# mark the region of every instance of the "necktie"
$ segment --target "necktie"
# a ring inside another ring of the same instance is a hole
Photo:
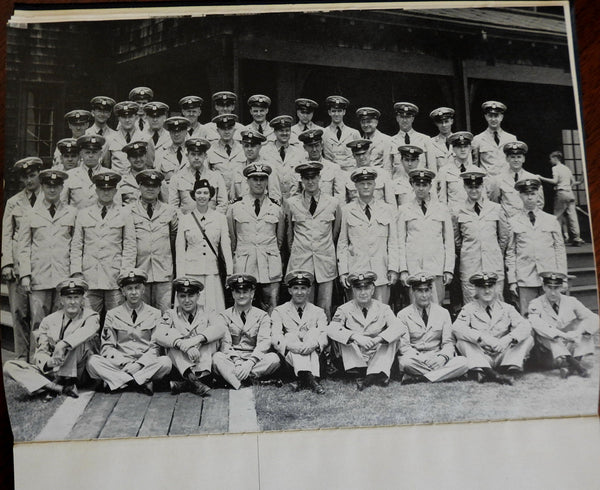
[[[142,130],[144,129],[144,123],[143,119],[140,118],[139,121],[138,126],[139,124],[139,129]]]
[[[460,167],[460,171],[463,172],[467,171],[466,170],[466,168],[464,164],[464,163],[461,163]]]
[[[92,179],[93,173],[92,168],[89,168],[88,171],[88,175],[90,179],[91,181]]]
[[[338,125],[336,132],[336,136],[338,141],[340,140],[342,133],[341,129]]]
[[[487,305],[489,306],[486,306],[485,310],[488,315],[491,319],[492,316],[491,311],[491,306]]]
[[[181,147],[178,147],[177,150],[176,154],[177,158],[179,164],[181,164],[182,160],[182,151]]]
[[[475,211],[477,215],[480,215],[481,209],[481,207],[477,201],[474,205],[474,211]]]
[[[230,145],[228,144],[226,144],[225,147],[226,152],[229,157],[231,154],[232,149]]]
[[[30,195],[29,201],[32,208],[34,206],[37,199],[35,192],[32,192],[31,197]]]
[[[297,310],[299,318],[302,318],[303,313],[303,309],[302,307],[298,307]]]
[[[196,170],[195,175],[195,180],[197,183],[200,179],[201,181],[201,175],[199,170]]]
[[[191,128],[188,130],[188,133],[191,137],[192,135],[194,130],[195,129]]]
[[[131,139],[131,135],[130,132],[126,132],[126,134],[125,139],[127,143],[130,143]]]
[[[315,212],[317,207],[317,203],[314,197],[315,196],[311,196],[311,199],[309,207],[309,211],[311,215],[314,215]]]
[[[191,324],[192,323],[194,319],[194,315],[190,313],[188,316],[188,322]]]
[[[552,307],[556,314],[557,313],[558,315],[559,311],[559,305],[556,303],[552,303]]]
[[[280,156],[283,162],[285,159],[285,154],[286,156],[285,148],[286,147],[282,146],[279,151]]]
[[[497,146],[498,144],[499,146],[500,140],[498,134],[498,132],[496,131],[494,131],[494,140]]]
[[[63,340],[64,333],[69,325],[72,323],[72,319],[68,319],[68,321],[63,325],[62,325],[59,336],[59,339]]]
[[[308,126],[306,123],[304,126],[304,130],[302,131],[307,131],[308,130]]]
[[[152,137],[154,144],[155,145],[156,145],[159,139],[159,136],[158,131],[154,131],[153,137]]]
[[[533,211],[529,211],[528,213],[529,219],[532,225],[535,225],[535,221],[536,221],[535,215]]]
[[[410,137],[408,133],[405,133],[404,141],[406,145],[409,145],[411,142]]]
[[[425,215],[427,211],[427,208],[425,200],[422,200],[421,202],[421,206],[420,206],[423,213]]]
[[[107,213],[107,207],[105,206],[103,206],[101,210],[101,218],[104,219]]]
[[[97,133],[98,135],[102,136],[104,131],[102,130],[104,129],[100,128]]]
[[[518,181],[519,175],[518,177],[518,172],[515,172],[514,177],[514,181],[515,183]]]
[[[367,204],[364,211],[367,217],[369,221],[371,219],[371,215],[370,206]]]
[[[258,127],[258,132],[261,134],[263,134],[263,129],[261,124],[259,124]]]
[[[448,141],[446,139],[445,144],[446,147],[448,151],[450,146]]]
[[[426,308],[423,308],[422,311],[422,318],[425,325],[426,327],[428,323],[428,316]]]
[[[242,311],[240,315],[240,317],[244,325],[246,322],[246,313]]]
[[[363,315],[366,319],[368,313],[368,309],[365,307],[363,307],[362,310]]]
[[[52,203],[49,208],[49,212],[52,218],[53,217],[55,216],[56,208],[55,204],[53,203]]]
[[[137,313],[135,309],[132,312],[131,319],[132,317],[132,322],[135,323],[137,319]]]
[[[202,222],[206,221],[205,220],[205,216],[203,215],[200,220]]]
[[[151,203],[148,203],[147,208],[148,217],[151,218],[152,218],[153,214],[153,208]]]
[[[260,211],[261,204],[259,199],[255,199],[254,204],[254,209],[257,217]]]

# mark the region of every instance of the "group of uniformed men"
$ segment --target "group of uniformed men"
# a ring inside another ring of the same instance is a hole
[[[489,127],[476,137],[466,131],[452,132],[454,110],[441,106],[430,113],[440,133],[431,138],[411,128],[419,108],[408,101],[394,104],[399,130],[392,138],[376,130],[381,112],[368,106],[356,110],[361,132],[343,123],[349,101],[340,95],[326,98],[331,124],[321,129],[311,121],[318,102],[304,98],[296,100],[298,122],[286,114],[266,121],[271,101],[265,94],[248,98],[252,123],[241,127],[234,112],[237,96],[229,91],[212,95],[216,115],[208,125],[198,123],[204,99],[189,95],[179,101],[182,116],[168,117],[170,107],[153,99],[153,90],[138,86],[123,103],[101,95],[91,100],[91,111],[74,110],[65,115],[73,137],[58,141],[53,168],[42,170],[42,159],[30,156],[15,163],[25,189],[8,200],[3,220],[2,279],[8,283],[17,359],[5,363],[5,372],[29,390],[78,396],[75,384],[87,374],[108,392],[134,388],[151,395],[154,381],[170,376],[170,389],[206,395],[215,376],[236,389],[249,381],[276,376],[281,364],[292,366],[297,388],[325,392],[319,381],[323,370],[353,373],[359,391],[372,384],[387,385],[396,361],[403,380],[443,381],[467,375],[477,380],[513,384],[533,348],[564,376],[589,374],[581,360],[593,351],[598,317],[565,292],[568,283],[564,237],[557,218],[544,212],[540,177],[523,170],[527,145],[500,128],[506,105],[494,100],[481,106]],[[226,214],[233,252],[233,272],[225,280],[234,304],[221,312],[202,306],[203,283],[185,270],[174,270],[174,242],[180,217],[195,210],[198,189],[209,188],[213,209]],[[453,323],[442,303],[448,285],[454,306],[464,305]],[[333,309],[334,285],[338,277],[348,301]],[[518,309],[503,301],[506,277],[506,292],[518,298]],[[291,299],[278,305],[282,279]],[[116,131],[106,124],[113,112],[119,120]],[[37,346],[29,364],[31,334]],[[582,242],[576,229],[571,238],[574,245]]]

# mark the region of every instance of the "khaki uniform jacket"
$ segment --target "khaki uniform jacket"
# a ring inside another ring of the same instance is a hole
[[[392,136],[391,143],[391,157],[395,163],[400,164],[401,156],[398,150],[399,147],[405,145],[405,134],[409,136],[410,140],[410,144],[420,148],[424,151],[419,157],[419,165],[423,167],[428,166],[427,159],[427,152],[428,150],[430,137],[429,136],[411,129],[408,133],[405,133],[403,131],[399,131],[396,135]]]
[[[310,215],[302,194],[291,197],[287,202],[286,211],[288,239],[290,254],[287,271],[302,270],[310,272],[314,275],[317,283],[327,282],[337,277],[337,263],[334,243],[339,231],[339,225],[341,218],[341,210],[336,199],[326,194],[321,192],[314,215]]]
[[[455,340],[452,331],[452,324],[449,311],[435,303],[429,304],[428,321],[426,326],[421,314],[421,309],[413,304],[406,307],[398,313],[398,318],[404,330],[401,341],[400,351],[402,355],[414,355],[418,352],[438,352],[447,358],[447,361],[455,355]]]
[[[274,348],[284,357],[288,345],[307,340],[318,342],[319,347],[322,351],[328,343],[328,339],[326,331],[327,325],[327,319],[324,310],[311,303],[307,303],[304,305],[302,318],[299,317],[296,306],[290,301],[275,308],[271,314],[272,326],[272,340]]]
[[[155,145],[153,137],[155,131],[150,129],[149,125],[144,129],[143,133],[145,137],[144,140],[148,142],[149,164],[153,164],[156,153],[159,149],[169,147],[172,143],[169,131],[167,131],[164,127],[158,130],[158,139]]]
[[[414,191],[410,183],[409,178],[402,164],[393,164],[393,173],[391,177],[396,203],[400,206],[414,199],[415,197]]]
[[[213,146],[220,138],[215,122],[209,122],[204,125],[206,134],[206,138]],[[233,135],[233,140],[240,142],[241,140],[241,133],[246,127],[237,121],[235,124],[235,131]]]
[[[446,147],[446,138],[439,134],[429,139],[427,149],[427,168],[437,172],[447,164],[454,162],[454,156],[452,146]]]
[[[64,183],[63,190],[61,194],[61,200],[66,204],[73,206],[79,210],[92,205],[97,201],[96,186],[90,178],[88,172],[88,167],[81,165],[67,171],[69,177]],[[106,168],[99,164],[92,169],[92,176]],[[119,190],[113,200],[120,203]]]
[[[559,312],[556,313],[545,295],[536,298],[530,302],[528,319],[532,327],[536,334],[544,338],[552,340],[562,333],[578,330],[582,333],[593,334],[598,331],[598,315],[593,313],[574,297],[560,294]]]
[[[479,163],[487,172],[491,176],[497,175],[508,169],[508,164],[502,147],[509,142],[517,141],[516,136],[501,129],[498,131],[499,145],[494,140],[493,132],[488,128],[473,138],[472,145],[475,164]]]
[[[374,199],[386,202],[388,204],[396,206],[396,202],[394,184],[391,176],[388,171],[382,168],[378,168],[375,180]],[[346,173],[345,186],[345,202],[354,202],[358,197],[358,193],[354,182],[350,179],[350,175]]]
[[[387,343],[391,343],[400,339],[403,332],[403,328],[400,322],[394,315],[391,309],[388,305],[373,299],[367,313],[366,319],[363,314],[362,310],[354,300],[341,305],[336,311],[332,320],[327,329],[327,334],[330,339],[343,344],[348,344],[350,341],[350,336],[355,333],[372,337],[381,336]],[[372,354],[377,350],[378,345],[371,350],[367,350],[367,354]]]
[[[136,322],[132,322],[132,311],[124,304],[112,309],[107,312],[101,338],[101,355],[117,366],[121,367],[133,362],[137,362],[143,366],[154,362],[160,354],[160,347],[153,339],[154,332],[161,319],[161,311],[142,302],[142,306],[138,308]]]
[[[438,196],[439,202],[447,205],[453,217],[457,214],[458,210],[464,203],[467,198],[467,193],[465,189],[463,180],[460,177],[461,169],[453,159],[450,163],[439,169],[436,179],[438,190]]]
[[[261,124],[262,128],[262,133],[260,133],[268,139],[261,144],[264,146],[276,140],[275,139],[274,129],[269,125],[269,121],[265,120],[266,121]],[[259,126],[254,120],[250,124],[246,125],[243,129],[244,130],[252,129],[254,131],[259,132]]]
[[[473,209],[474,203],[466,200],[453,219],[456,250],[460,260],[460,277],[462,281],[467,281],[474,274],[480,272],[495,272],[500,277],[504,277],[504,256],[510,237],[510,228],[507,219],[499,204],[483,199],[480,203],[481,208],[479,216]]]
[[[134,175],[131,171],[123,175],[121,180],[117,184],[117,193],[121,200],[117,200],[117,195],[115,198],[115,202],[122,202],[124,206],[127,204],[131,204],[140,199],[139,185],[136,180]],[[124,201],[125,196],[127,196],[127,202]]]
[[[225,147],[221,140],[217,139],[211,145],[207,153],[207,160],[210,169],[221,174],[225,182],[228,196],[232,196],[232,182],[234,169],[240,165],[244,164],[246,160],[242,145],[237,140],[233,139],[231,146],[231,153],[228,155]]]
[[[167,186],[174,173],[182,169],[188,165],[188,160],[185,148],[182,145],[182,159],[180,164],[177,158],[177,147],[171,144],[168,146],[164,146],[158,149],[156,153],[154,164],[155,169],[162,172],[165,176],[165,182]]]
[[[227,214],[232,249],[234,253],[234,273],[243,273],[253,275],[261,284],[277,282],[282,278],[282,263],[280,253],[280,248],[283,243],[285,222],[282,208],[268,198],[264,198],[258,217],[255,213],[253,199],[247,195],[240,200],[230,205]]]
[[[147,207],[142,201],[137,201],[130,207],[134,225],[137,248],[136,267],[143,269],[148,275],[148,283],[163,282],[171,281],[173,273],[173,261],[171,245],[175,239],[178,226],[178,218],[176,210],[171,206],[159,201],[154,205],[152,218],[148,218]]]
[[[244,359],[252,359],[255,363],[261,360],[264,356],[270,350],[272,345],[271,334],[271,319],[267,313],[253,306],[247,313],[245,324],[243,323],[239,313],[233,306],[218,315],[217,322],[220,322],[225,328],[225,334],[221,342],[220,351],[231,358],[236,357],[240,357]]]
[[[453,325],[453,333],[458,340],[463,340],[470,343],[476,344],[479,338],[481,333],[486,332],[499,340],[508,334],[518,342],[525,340],[531,333],[531,326],[529,322],[519,314],[513,306],[498,300],[491,304],[491,318],[478,300],[474,300],[463,307]]]
[[[219,274],[217,258],[208,245],[194,218],[195,215],[204,229],[209,240],[217,253],[220,244],[225,261],[228,276],[233,273],[233,263],[230,238],[226,217],[220,213],[209,209],[204,216],[204,222],[198,211],[182,216],[180,220],[176,241],[176,252],[177,274],[206,275]]]
[[[205,312],[199,305],[191,324],[188,320],[188,315],[179,307],[165,311],[159,324],[154,333],[154,340],[160,345],[166,348],[174,348],[174,341],[181,339],[185,339],[201,335],[207,339],[205,345],[222,339],[225,334],[225,327],[223,323],[217,320],[217,316],[215,312],[211,311]]]
[[[244,169],[248,164],[246,160],[244,163],[237,165],[232,172],[232,185],[230,193],[231,200],[235,200],[248,195],[249,189],[247,179],[243,174]],[[281,169],[272,162],[268,162],[260,158],[256,162],[251,163],[269,164],[272,168],[272,172],[268,177],[268,187],[267,192],[269,197],[280,203],[282,202],[282,195],[279,174]]]
[[[135,267],[137,250],[136,244],[135,227],[130,211],[126,208],[113,204],[107,208],[107,213],[104,219],[101,218],[101,206],[96,204],[79,211],[75,224],[75,229],[72,241],[70,258],[71,266],[71,274],[82,273],[90,289],[111,290],[119,289],[116,282],[121,270]]]
[[[488,193],[490,200],[500,203],[506,215],[510,218],[517,214],[523,210],[523,202],[518,191],[514,187],[515,182],[514,177],[514,172],[508,171],[496,176],[497,177],[488,180]],[[538,203],[539,209],[543,209],[544,205],[544,196],[542,186],[538,190]],[[522,169],[519,173],[519,180],[530,178],[535,178],[535,175]]]
[[[427,203],[427,211],[424,215],[416,198],[413,199],[399,208],[398,230],[399,242],[399,272],[405,271],[412,274],[422,271],[426,271],[440,277],[445,272],[453,273],[455,261],[455,252],[452,220],[447,206],[432,199]]]
[[[376,285],[382,285],[387,284],[387,271],[398,271],[398,241],[396,208],[380,201],[373,201],[369,204],[371,211],[371,219],[369,220],[363,211],[363,203],[358,200],[342,207],[342,219],[340,233],[337,246],[338,268],[340,275],[363,271],[374,271],[377,275]]]
[[[1,264],[2,268],[8,266],[13,266],[15,275],[19,276],[18,257],[19,253],[18,236],[19,230],[24,216],[31,207],[29,199],[30,194],[23,190],[7,200],[2,220],[2,242],[1,247],[2,257]],[[36,204],[42,197],[41,190],[37,190]]]
[[[515,283],[519,286],[530,287],[539,287],[542,283],[539,273],[546,271],[555,271],[567,274],[567,262],[565,246],[560,225],[556,218],[552,215],[535,209],[535,225],[532,225],[528,216],[524,210],[509,220],[511,231],[510,239],[506,252],[507,279],[509,284]]]
[[[42,320],[39,326],[37,341],[37,347],[34,356],[34,365],[43,373],[51,372],[52,368],[48,369],[45,365],[51,358],[57,343],[62,340],[68,343],[71,348],[75,348],[97,335],[100,329],[99,315],[91,309],[84,308],[77,317],[70,322],[66,317],[62,309],[49,315]],[[63,330],[63,324],[67,325],[61,336],[61,330]]]
[[[191,134],[189,134],[189,129],[188,131],[188,135],[185,139],[198,138],[207,139],[208,133],[204,125],[199,123],[198,123],[195,128],[189,128],[193,130]]]
[[[278,169],[279,184],[282,195],[282,199],[287,199],[297,187],[299,174],[294,171],[295,167],[304,161],[306,154],[301,146],[290,144],[286,149],[285,160],[282,160],[279,152],[280,147],[275,141],[266,143],[261,152],[260,157],[261,161],[270,165],[274,170]]]
[[[342,131],[339,141],[336,134],[337,128],[333,123],[324,128],[322,137],[323,147],[323,157],[337,164],[341,169],[350,172],[357,166],[351,150],[345,145],[352,141],[360,138],[360,134],[356,129],[348,127],[343,123],[339,125]]]
[[[54,289],[56,285],[70,275],[70,250],[77,212],[75,208],[59,203],[55,212],[55,216],[51,217],[45,200],[40,197],[34,206],[28,210],[23,219],[18,238],[19,258],[19,273],[21,277],[31,276],[31,289],[36,290]]]
[[[392,137],[387,135],[376,129],[372,137],[368,138],[372,143],[369,149],[370,165],[377,168],[378,172],[382,168],[388,172],[391,172],[392,161],[391,157]]]
[[[189,164],[175,173],[172,177],[169,184],[169,204],[175,208],[181,210],[185,214],[196,208],[196,203],[190,193],[194,187],[196,179],[196,171]],[[206,179],[215,189],[215,194],[209,204],[223,214],[226,212],[228,201],[228,194],[225,182],[222,176],[219,172],[211,170],[203,165],[203,167],[200,171],[200,179]]]
[[[319,129],[323,129],[322,127],[316,124],[311,120],[306,126],[305,130],[305,125],[299,122],[291,126],[291,131],[292,137],[294,141],[298,141],[298,135],[305,131],[315,129],[313,130]]]
[[[114,171],[122,175],[130,171],[130,165],[126,153],[121,150],[128,144],[126,140],[125,132],[121,129],[107,137],[108,150],[104,159],[105,164]],[[136,126],[131,132],[131,137],[130,142],[139,141],[143,141],[148,142],[148,162],[152,163],[154,155],[154,146],[150,135],[146,131],[142,131]]]

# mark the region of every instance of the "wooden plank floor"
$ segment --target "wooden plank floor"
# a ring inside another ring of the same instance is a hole
[[[78,419],[70,433],[68,439],[74,440],[103,438],[146,437],[214,433],[227,433],[229,428],[229,389],[213,389],[208,397],[202,398],[190,393],[183,393],[176,396],[166,392],[157,392],[152,397],[134,392],[127,392],[120,394],[95,393],[85,409]]]

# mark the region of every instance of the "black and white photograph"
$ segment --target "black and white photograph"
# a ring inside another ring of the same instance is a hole
[[[446,6],[393,7],[293,5],[272,12],[193,10],[160,17],[140,8],[139,17],[9,22],[7,46],[6,135],[2,231],[0,332],[5,393],[15,442],[79,440],[390,426],[587,416],[597,414],[600,376],[598,298],[571,16],[567,2],[497,6],[448,2]]]

